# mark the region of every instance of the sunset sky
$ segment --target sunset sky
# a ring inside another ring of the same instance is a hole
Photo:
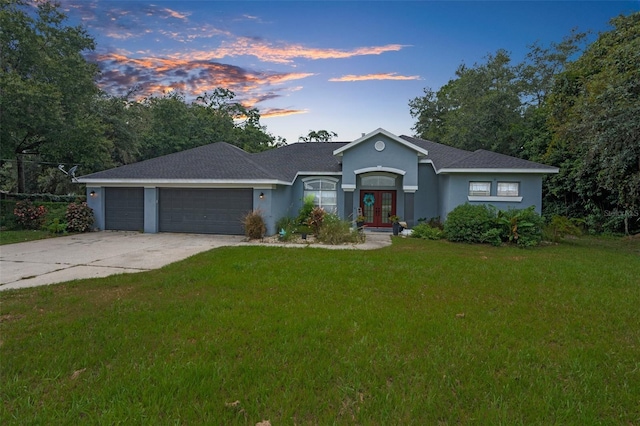
[[[399,135],[411,135],[414,122],[409,113],[408,100],[422,95],[425,86],[436,90],[448,81],[461,63],[472,65],[500,48],[510,51],[515,62],[522,60],[529,45],[537,41],[544,45],[562,40],[574,28],[595,33],[608,30],[611,17],[640,10],[640,1],[565,1],[561,2],[519,1],[504,2],[358,1],[226,1],[117,1],[61,0],[62,8],[69,17],[68,24],[83,24],[96,41],[97,49],[92,59],[99,62],[102,72],[99,83],[104,90],[115,95],[124,94],[135,86],[139,87],[138,95],[145,96],[171,90],[182,91],[189,100],[218,87],[231,89],[246,106],[258,108],[268,132],[294,142],[311,130],[323,129],[336,132],[340,141],[352,140],[379,127]]]

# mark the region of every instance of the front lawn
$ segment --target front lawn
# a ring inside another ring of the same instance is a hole
[[[61,236],[65,234],[55,234],[45,230],[5,230],[0,232],[0,245],[11,244],[22,242],[37,240]]]
[[[255,424],[263,420],[283,424],[640,424],[640,239],[601,240],[586,238],[563,244],[527,250],[397,238],[391,247],[374,251],[299,249],[256,246],[215,249],[159,270],[1,293],[0,340],[1,424]]]

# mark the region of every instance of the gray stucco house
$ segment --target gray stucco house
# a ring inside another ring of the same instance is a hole
[[[542,194],[542,179],[545,174],[558,173],[557,168],[484,150],[471,152],[407,136],[397,136],[383,129],[378,129],[351,142],[297,143],[252,155],[224,141],[80,177],[79,182],[87,184],[87,202],[94,211],[97,228],[109,230],[135,230],[149,233],[168,232],[243,234],[241,219],[248,211],[260,209],[266,222],[269,234],[274,234],[276,221],[285,216],[296,216],[305,195],[314,193],[316,204],[348,220],[354,220],[359,211],[365,216],[367,226],[375,228],[391,227],[389,215],[396,214],[411,227],[420,219],[440,218],[444,221],[448,213],[461,203],[487,203],[501,209],[534,207],[540,213]]]

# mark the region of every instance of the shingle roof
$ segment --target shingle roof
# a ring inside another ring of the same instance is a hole
[[[136,163],[82,176],[79,181],[90,180],[214,180],[228,181],[232,180],[253,181],[292,182],[298,173],[338,173],[342,171],[341,158],[332,154],[350,142],[295,143],[279,148],[252,154],[228,143],[218,142]],[[543,173],[556,171],[556,168],[485,150],[479,150],[472,152],[429,141],[407,136],[399,137],[418,148],[428,151],[426,159],[431,161],[437,173],[451,171],[463,171],[476,169],[489,170],[518,170]]]
[[[81,180],[89,179],[94,180],[130,179],[143,180],[151,179],[174,180],[278,180],[292,182],[298,172],[341,172],[340,160],[332,155],[333,150],[345,144],[340,142],[320,143],[297,143],[255,154],[248,153],[237,147],[223,142],[219,142],[103,171],[80,177]]]
[[[557,171],[557,168],[507,155],[481,149],[472,152],[433,142],[416,138],[405,136],[400,137],[411,143],[428,150],[429,154],[426,158],[431,160],[437,172],[444,170],[476,169],[489,170],[525,170],[531,172],[539,171],[542,172]]]
[[[443,166],[443,168],[450,169],[511,169],[546,170],[553,169],[552,167],[542,164],[490,151],[480,149],[467,156]]]
[[[455,161],[473,154],[472,152],[437,143],[430,141],[407,136],[401,136],[401,138],[428,151],[427,159],[431,160],[437,170],[438,170]]]
[[[83,176],[81,179],[183,179],[267,179],[271,177],[269,172],[258,164],[252,161],[250,154],[235,146],[221,142],[206,145],[183,151]]]
[[[253,159],[264,167],[269,169],[274,176],[281,180],[292,182],[298,172],[316,172],[320,173],[337,172],[341,172],[341,159],[333,155],[333,151],[347,144],[347,142],[314,142],[310,143],[295,143],[280,148],[253,154]]]

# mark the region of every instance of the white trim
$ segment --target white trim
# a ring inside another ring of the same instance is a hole
[[[437,170],[435,165],[431,159],[424,159],[424,158],[419,160],[419,164],[431,164],[432,167],[434,171],[434,173],[438,174],[438,170]]]
[[[521,202],[523,198],[522,196],[514,197],[516,196],[468,196],[468,201],[489,202]]]
[[[306,182],[314,180],[324,179],[334,182],[332,183],[336,183],[340,180],[338,178],[323,176],[324,175],[320,175],[316,176],[309,176],[301,179],[302,182]]]
[[[79,179],[79,183],[84,183],[90,186],[111,187],[145,187],[149,188],[156,187],[199,187],[222,188],[245,188],[250,187],[258,189],[274,189],[276,185],[291,185],[292,183],[276,180],[229,180],[185,179],[94,179],[89,178],[85,179]]]
[[[354,170],[354,174],[358,175],[360,174],[372,172],[388,172],[404,176],[406,173],[406,171],[400,169],[389,167],[379,165],[374,167],[370,167]]]
[[[356,188],[356,184],[349,184],[343,183],[341,186],[342,189],[350,192],[355,190]]]
[[[379,128],[347,144],[340,148],[333,151],[333,155],[342,155],[344,151],[345,151],[377,135],[381,134],[396,142],[409,148],[415,151],[419,154],[426,156],[428,155],[428,151],[401,138],[393,134],[382,128]]]
[[[342,176],[342,172],[333,172],[313,171],[297,171],[295,178],[294,176],[294,181],[300,176],[308,176],[308,175],[321,177],[328,176]]]
[[[533,169],[507,168],[443,168],[436,172],[437,174],[446,173],[498,173],[502,174],[506,173],[519,174],[536,174],[559,173],[559,168]]]
[[[406,193],[413,193],[417,191],[418,190],[418,186],[417,185],[415,186],[403,186],[403,191]]]

